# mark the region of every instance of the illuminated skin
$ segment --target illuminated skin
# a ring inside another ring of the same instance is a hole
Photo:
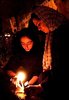
[[[22,37],[21,37],[20,41],[22,46],[24,49],[24,50],[28,52],[32,49],[33,45],[33,41],[31,39],[26,36]]]
[[[43,31],[45,33],[49,33],[49,29],[43,21],[35,18],[33,18],[33,22],[35,26],[37,26],[39,31]]]

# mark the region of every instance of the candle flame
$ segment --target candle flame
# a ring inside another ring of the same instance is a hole
[[[23,81],[24,81],[26,77],[24,72],[18,72],[17,77],[18,80],[22,82]]]

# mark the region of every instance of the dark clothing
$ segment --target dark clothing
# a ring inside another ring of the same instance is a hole
[[[51,48],[52,46],[51,50],[52,54],[52,69],[48,72],[47,73],[48,79],[47,81],[45,77],[44,79],[41,83],[41,85],[43,89],[44,90],[40,93],[39,93],[38,97],[40,97],[40,100],[52,100],[50,99],[54,100],[59,99],[57,100],[62,99],[66,99],[68,95],[67,90],[68,86],[67,82],[68,84],[68,75],[69,77],[68,73],[66,73],[68,65],[67,66],[68,62],[67,57],[68,56],[68,52],[67,50],[68,46],[68,42],[67,40],[69,31],[68,28],[69,30],[69,22],[66,22],[64,23],[58,27],[58,30],[57,28],[54,32],[53,30],[52,39],[52,43]]]
[[[7,100],[5,99],[10,100],[19,100],[17,96],[13,93],[11,91],[12,87],[10,87],[11,85],[9,79],[5,73],[4,73],[2,69],[0,72],[0,100]],[[14,89],[13,88],[13,90],[14,90]]]
[[[53,32],[52,45],[52,70],[50,72],[48,80],[48,84],[45,80],[42,84],[42,88],[43,86],[44,92],[43,90],[44,94],[45,94],[43,99],[41,100],[48,100],[52,99],[54,100],[59,99],[57,100],[67,98],[67,93],[68,95],[67,91],[68,85],[67,86],[68,80],[68,76],[66,72],[68,65],[67,66],[68,62],[67,58],[68,53],[67,49],[68,47],[68,43],[67,39],[68,41],[67,37],[68,39],[69,23],[67,22],[63,23],[62,25],[60,25],[58,29],[57,29]]]
[[[28,81],[29,80],[35,75],[39,76],[40,72],[41,74],[42,69],[41,65],[42,65],[41,57],[37,57],[39,56],[34,54],[34,55],[27,54],[25,57],[25,55],[21,57],[20,55],[19,58],[13,58],[13,56],[11,60],[10,58],[10,63],[9,61],[7,65],[4,70],[5,71],[10,70],[14,70],[12,71],[17,72],[18,69],[19,71],[19,66],[25,66],[23,68],[27,75],[27,77],[25,81]],[[12,90],[15,91],[14,87],[12,85],[9,81],[9,79],[7,75],[3,77],[7,77],[6,81],[5,78],[4,80],[2,75],[1,80],[2,80],[4,81],[0,82],[0,85],[1,89],[0,87],[1,97],[2,99],[0,100],[4,100],[4,97],[8,99],[6,100],[13,100],[11,99],[15,100],[19,100],[19,99],[13,92],[12,94]],[[24,57],[24,59],[20,59],[23,58]],[[37,84],[37,83],[38,82],[34,83]]]
[[[38,36],[39,39],[42,52],[44,53],[45,41],[46,37],[46,33],[45,33],[41,31],[39,31],[38,34],[35,35]]]
[[[43,32],[38,30],[37,25],[36,27],[32,21],[32,17],[29,21],[29,27],[35,31],[38,31],[36,32],[35,33],[36,37],[39,39],[39,43],[41,47],[42,51],[43,52],[44,52],[44,48],[45,44],[46,34]]]
[[[41,54],[38,52],[34,53],[36,52],[30,51],[32,52],[26,52],[23,54],[19,54],[15,56],[12,56],[7,64],[4,68],[4,70],[12,70],[14,72],[18,72],[16,71],[21,70],[21,66],[23,71],[24,70],[27,74],[27,78],[26,81],[30,80],[34,75],[40,76],[39,75],[42,71],[42,54]]]
[[[53,66],[52,73],[52,78],[51,85],[52,83],[51,88],[51,90],[53,99],[56,99],[57,96],[58,99],[62,98],[60,99],[65,98],[67,97],[65,96],[67,89],[66,91],[67,82],[67,78],[66,80],[67,76],[66,71],[68,68],[66,67],[69,67],[65,64],[68,64],[67,58],[69,57],[67,57],[68,53],[67,49],[68,47],[68,43],[67,39],[68,41],[69,26],[69,22],[66,22],[62,24],[59,28],[55,30],[53,34],[52,47],[52,68]],[[55,98],[54,96],[55,94]]]

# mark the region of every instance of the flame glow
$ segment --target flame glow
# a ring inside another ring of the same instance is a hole
[[[17,96],[23,99],[25,98],[26,94],[24,94],[24,86],[23,81],[25,80],[26,76],[24,72],[18,72],[16,76],[17,78],[16,84],[16,88],[18,88],[15,93]]]
[[[25,74],[26,73],[20,72],[17,74],[17,79],[20,81],[24,81],[26,77]]]

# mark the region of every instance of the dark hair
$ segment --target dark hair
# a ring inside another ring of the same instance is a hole
[[[22,51],[23,51],[23,49],[20,42],[21,37],[26,36],[31,39],[34,43],[34,47],[38,48],[36,47],[40,46],[38,37],[36,36],[36,32],[37,32],[39,32],[34,30],[34,29],[29,28],[25,28],[21,30],[22,31],[17,32],[14,38],[13,37],[12,47],[13,53],[18,53]],[[37,34],[38,34],[39,33],[37,33]]]
[[[63,2],[69,1],[67,0],[60,0]]]
[[[33,20],[35,18],[39,20],[41,19],[34,13],[32,13],[31,15],[31,19],[30,17],[28,28],[29,27],[35,30],[38,30],[37,26],[34,25]]]
[[[31,14],[31,19],[35,18],[39,20],[41,19],[34,13]]]
[[[35,35],[37,31],[38,32],[39,31],[32,29],[30,26],[29,28],[25,28],[18,32],[17,32],[16,36],[19,41],[17,42],[19,42],[21,37],[27,36],[29,38],[34,42],[36,42],[36,40],[37,36]],[[38,34],[38,33],[37,32],[37,34]]]

